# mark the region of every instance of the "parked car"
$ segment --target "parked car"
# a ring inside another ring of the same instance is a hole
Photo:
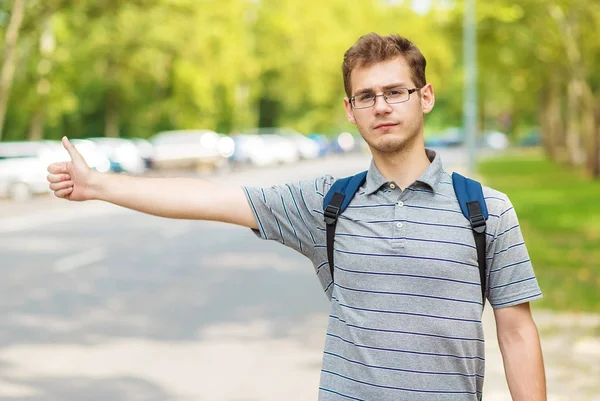
[[[539,131],[535,129],[529,132],[519,140],[518,145],[522,147],[532,147],[541,146],[542,144],[542,138]]]
[[[357,148],[360,143],[356,136],[349,132],[343,132],[335,136],[331,139],[329,151],[332,153],[347,153],[354,152]]]
[[[17,201],[24,201],[35,195],[49,193],[50,191],[46,178],[47,174],[47,165],[46,161],[43,157],[43,152],[47,150],[48,144],[43,142],[4,142],[0,144],[0,197],[7,197]]]
[[[267,127],[255,129],[244,131],[248,134],[258,135],[267,139],[267,146],[275,146],[275,157],[282,163],[296,162],[300,159],[313,159],[319,156],[320,150],[319,144],[308,137],[291,128]]]
[[[222,167],[228,163],[228,158],[220,153],[221,136],[213,131],[207,130],[181,130],[179,131],[169,131],[158,133],[150,139],[154,149],[154,163],[157,168],[181,168],[208,169],[213,170]]]
[[[234,135],[234,139],[236,142],[236,150],[232,159],[238,163],[242,162],[260,166],[264,166],[276,164],[284,164],[297,162],[301,158],[300,151],[289,135],[282,135],[280,128],[255,128],[244,130],[242,134]]]
[[[25,158],[0,159],[0,197],[7,197],[17,201],[24,201],[30,199],[33,195],[49,193],[49,187],[46,178],[46,166],[38,157]]]
[[[306,136],[292,129],[287,128],[283,128],[274,130],[273,134],[280,135],[289,140],[293,143],[296,148],[300,158],[305,159],[313,159],[319,156],[320,151],[320,147],[318,143]]]
[[[510,143],[507,135],[501,132],[497,131],[486,131],[483,135],[482,140],[485,147],[495,150],[503,150],[509,147]]]
[[[150,169],[154,167],[154,148],[151,142],[146,139],[138,138],[132,138],[131,141],[137,148],[140,155],[143,161],[146,169]]]
[[[456,127],[446,129],[440,133],[429,135],[425,138],[425,146],[428,147],[440,147],[438,148],[456,147],[463,145],[465,138],[465,134],[462,128]]]
[[[322,134],[316,133],[312,133],[307,137],[311,140],[317,145],[318,151],[318,157],[322,157],[326,156],[329,152],[330,144],[328,137]]]
[[[234,152],[231,157],[231,161],[236,165],[250,165],[259,167],[273,165],[277,163],[277,160],[271,149],[265,146],[264,141],[259,135],[241,134],[236,134],[231,137],[235,144]]]
[[[87,138],[96,144],[99,150],[103,152],[107,156],[111,163],[111,169],[114,171],[123,172],[133,174],[142,174],[146,169],[146,165],[141,153],[137,146],[131,141],[127,139],[121,138],[93,137],[95,138]]]
[[[264,146],[268,149],[278,163],[283,164],[296,163],[300,158],[300,152],[292,140],[281,135],[273,134],[265,134],[260,136],[263,141]]]
[[[233,139],[228,135],[223,134],[219,134],[219,139],[217,145],[217,150],[221,156],[227,159],[231,158],[235,151],[235,143]]]

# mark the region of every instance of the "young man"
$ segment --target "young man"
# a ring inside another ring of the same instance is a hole
[[[335,246],[335,282],[329,271],[322,200],[335,179],[328,175],[309,181],[268,188],[231,188],[200,180],[143,178],[103,174],[90,170],[76,149],[64,137],[63,142],[73,160],[50,165],[48,180],[56,196],[75,201],[98,199],[143,212],[164,217],[223,221],[249,227],[264,239],[276,240],[304,254],[313,262],[319,279],[331,303],[318,400],[428,401],[435,400],[480,400],[484,375],[484,352],[481,291],[476,249],[471,228],[462,214],[452,184],[452,177],[443,170],[440,157],[424,147],[424,116],[434,108],[434,88],[425,81],[425,58],[411,42],[399,36],[370,34],[360,38],[344,55],[343,72],[346,94],[344,101],[348,120],[356,125],[374,156],[365,181],[337,223]],[[514,400],[545,400],[545,378],[538,332],[529,310],[529,302],[541,296],[512,205],[505,195],[484,186],[484,194],[489,214],[486,236],[487,272],[487,297],[494,311],[507,380]]]

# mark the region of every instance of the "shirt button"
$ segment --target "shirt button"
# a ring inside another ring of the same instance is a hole
[[[400,222],[399,221],[396,225],[398,228],[402,228],[403,224]]]
[[[393,183],[392,182],[389,186],[391,190],[392,188],[392,190],[396,188],[396,185]]]
[[[397,204],[399,207],[403,207],[404,205],[405,204],[401,201],[398,201]]]

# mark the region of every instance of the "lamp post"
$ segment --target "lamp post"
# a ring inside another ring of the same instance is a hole
[[[476,0],[464,0],[463,44],[464,64],[464,94],[463,117],[463,124],[466,136],[467,153],[468,161],[468,170],[471,175],[474,175],[476,162],[476,141],[478,113],[477,84],[477,51],[476,28]]]

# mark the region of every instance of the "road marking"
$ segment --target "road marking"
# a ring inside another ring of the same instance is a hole
[[[60,273],[69,271],[95,263],[100,261],[106,257],[106,251],[102,248],[93,248],[88,250],[72,255],[62,258],[56,261],[53,266],[55,271]]]

